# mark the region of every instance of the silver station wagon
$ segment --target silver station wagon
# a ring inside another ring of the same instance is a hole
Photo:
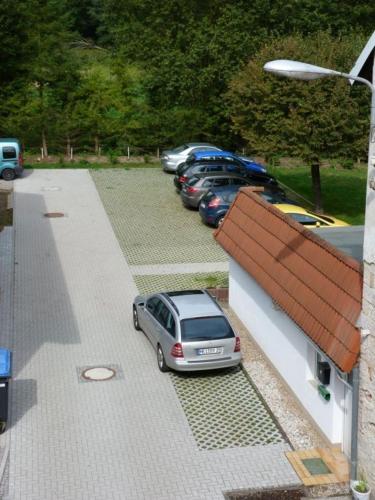
[[[171,368],[180,371],[206,370],[232,367],[238,365],[241,360],[240,338],[234,332],[229,322],[221,308],[214,299],[205,290],[191,290],[187,291],[166,292],[136,297],[133,304],[133,322],[136,330],[143,330],[156,350],[159,369],[164,372]]]

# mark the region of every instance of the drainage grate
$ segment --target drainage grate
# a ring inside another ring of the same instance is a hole
[[[301,459],[301,460],[303,464],[311,475],[331,474],[331,471],[326,464],[321,458],[308,458],[306,459]]]
[[[61,212],[49,212],[44,214],[44,217],[51,218],[60,218],[65,216],[65,214]]]
[[[124,377],[123,372],[120,366],[111,364],[112,365],[103,365],[91,366],[77,367],[77,371],[78,377],[80,382],[92,382],[107,381],[117,379],[123,379]]]
[[[272,416],[250,381],[240,368],[212,373],[170,374],[174,386],[198,446],[202,450],[208,450],[232,447],[263,445],[281,443],[286,441]]]

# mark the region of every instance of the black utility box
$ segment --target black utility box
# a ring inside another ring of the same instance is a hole
[[[4,432],[8,419],[8,415],[9,381],[11,377],[11,353],[8,349],[0,348],[0,433]]]
[[[331,369],[329,363],[325,361],[319,361],[317,365],[317,375],[320,382],[324,385],[329,385],[330,381],[330,377]]]

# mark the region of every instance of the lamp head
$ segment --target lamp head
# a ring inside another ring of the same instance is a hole
[[[341,74],[336,71],[305,63],[291,60],[275,60],[266,63],[264,66],[264,70],[278,75],[301,80],[314,80],[320,78],[337,75]]]

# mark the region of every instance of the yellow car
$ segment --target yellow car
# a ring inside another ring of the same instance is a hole
[[[301,207],[297,205],[287,204],[274,204],[273,206],[277,208],[294,219],[296,221],[305,226],[310,227],[339,227],[350,226],[345,221],[340,220],[333,217],[322,214],[317,214]]]

